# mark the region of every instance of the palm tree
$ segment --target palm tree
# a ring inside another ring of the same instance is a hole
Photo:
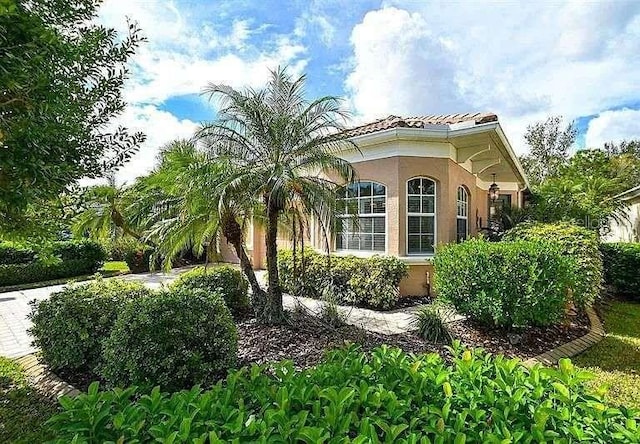
[[[230,177],[225,183],[223,193],[242,199],[260,202],[265,215],[266,235],[266,256],[268,275],[268,290],[262,311],[255,314],[264,323],[279,323],[283,321],[282,291],[279,282],[277,259],[278,224],[283,214],[294,208],[329,227],[335,211],[335,190],[339,184],[355,180],[355,171],[349,163],[336,155],[347,144],[355,145],[347,140],[345,130],[347,114],[342,108],[340,98],[325,96],[312,101],[305,99],[304,91],[305,75],[294,79],[283,69],[273,70],[266,88],[258,90],[251,89],[237,90],[225,85],[209,84],[204,91],[210,98],[219,100],[221,107],[216,121],[205,125],[198,131],[198,137],[213,156],[229,163]]]
[[[225,185],[231,178],[229,165],[222,159],[215,158],[197,148],[193,142],[184,140],[171,142],[161,150],[159,165],[150,175],[140,180],[136,186],[141,195],[154,197],[140,200],[130,207],[130,211],[139,225],[146,227],[145,238],[157,244],[154,256],[163,256],[165,268],[171,267],[171,262],[182,252],[190,248],[199,257],[207,247],[207,258],[212,257],[221,233],[234,247],[242,268],[252,287],[253,300],[259,301],[264,299],[264,292],[260,287],[245,249],[244,228],[254,212],[254,205],[250,199],[232,199]]]

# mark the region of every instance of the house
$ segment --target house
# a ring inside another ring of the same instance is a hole
[[[604,237],[605,242],[640,242],[640,185],[639,185],[622,193],[616,197],[620,199],[627,204],[622,220],[616,221],[611,221],[609,225],[609,231]]]
[[[332,234],[331,247],[334,253],[367,256],[377,254],[397,256],[410,266],[410,274],[401,284],[401,296],[423,295],[429,291],[433,269],[429,262],[437,245],[462,240],[488,226],[493,210],[500,205],[522,206],[524,193],[528,186],[524,172],[495,114],[477,113],[473,114],[434,115],[406,118],[391,116],[349,130],[348,134],[358,148],[348,147],[338,155],[352,163],[358,174],[359,182],[340,190],[341,208],[339,231]],[[254,266],[261,269],[264,265],[264,239],[259,227],[250,227],[247,244]],[[324,249],[324,238],[317,227],[312,227],[309,242],[318,249]],[[224,257],[233,260],[233,252],[227,245],[220,249]],[[489,199],[491,190],[495,199]]]

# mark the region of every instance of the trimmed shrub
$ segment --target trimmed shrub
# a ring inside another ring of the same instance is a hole
[[[330,352],[324,363],[308,370],[296,371],[290,361],[271,367],[245,368],[229,375],[226,380],[205,391],[199,388],[167,395],[156,389],[148,393],[133,388],[100,392],[95,382],[86,394],[60,400],[64,411],[49,420],[58,442],[137,442],[141,443],[168,442],[220,443],[224,442],[387,443],[413,443],[424,442],[447,443],[555,442],[636,443],[640,440],[637,412],[624,407],[613,408],[587,389],[584,382],[592,377],[588,372],[573,367],[569,360],[561,360],[559,368],[524,367],[516,360],[490,356],[480,351],[463,350],[455,345],[450,362],[435,354],[413,356],[393,348],[383,347],[366,354],[354,348]]]
[[[209,385],[224,375],[229,368],[235,365],[237,349],[237,330],[229,311],[219,293],[198,289],[183,288],[160,292],[152,297],[136,299],[127,304],[118,318],[105,344],[103,358],[105,362],[99,372],[107,382],[113,386],[141,385],[148,386],[158,385],[172,391],[190,387],[195,384]]]
[[[248,282],[240,270],[230,266],[212,266],[208,267],[198,267],[183,274],[172,284],[172,288],[201,289],[212,291],[218,291],[222,296],[227,306],[234,316],[240,316],[247,313],[250,307],[248,292]]]
[[[614,287],[617,293],[640,300],[640,243],[604,243],[599,246],[603,256],[605,282]]]
[[[439,298],[451,303],[458,311],[484,324],[505,327],[539,325],[544,326],[559,321],[564,315],[568,297],[568,288],[574,283],[573,260],[564,255],[557,244],[530,241],[502,242],[495,243],[482,239],[474,239],[458,244],[449,244],[438,248],[434,261],[434,285]]]
[[[323,293],[328,286],[333,288],[332,294],[336,296],[338,304],[352,304],[358,306],[377,309],[389,309],[395,305],[399,297],[399,285],[401,280],[408,275],[408,266],[397,258],[389,256],[375,256],[364,258],[349,256],[330,256],[330,271],[328,267],[327,256],[306,248],[303,256],[302,252],[297,252],[295,268],[291,249],[279,251],[278,262],[279,272],[282,288],[286,291],[294,294],[318,299],[322,299]]]
[[[26,264],[34,262],[37,257],[36,253],[31,247],[12,242],[4,241],[0,241],[0,265],[13,264]]]
[[[102,340],[107,337],[119,313],[130,300],[138,299],[151,293],[141,284],[114,279],[106,280],[99,279],[89,284],[67,286],[61,292],[53,293],[49,299],[32,302],[32,311],[29,317],[33,323],[30,333],[34,336],[34,345],[40,349],[43,360],[55,371],[60,370],[74,371],[79,370],[89,370],[94,371],[101,361]]]
[[[575,280],[572,290],[574,303],[581,307],[591,304],[600,294],[603,278],[603,263],[599,248],[599,240],[596,232],[567,222],[558,222],[549,224],[541,223],[523,223],[508,231],[502,239],[507,241],[522,240],[553,242],[558,243],[563,253],[567,256],[575,259],[574,269]]]
[[[140,245],[131,245],[130,248],[126,249],[124,253],[124,260],[132,273],[142,273],[150,271],[150,262],[153,249],[149,247]]]
[[[53,243],[52,251],[48,253],[49,257],[45,260],[40,258],[38,253],[34,253],[32,260],[32,249],[26,247],[19,250],[12,250],[11,256],[15,262],[0,264],[0,286],[15,285],[83,275],[95,273],[103,263],[106,258],[106,253],[104,249],[99,243],[89,240],[82,240],[78,241],[65,241]],[[5,258],[5,262],[9,259]]]

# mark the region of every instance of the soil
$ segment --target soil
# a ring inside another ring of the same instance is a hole
[[[589,333],[589,320],[585,313],[581,312],[572,317],[566,324],[560,324],[547,327],[531,327],[519,332],[510,332],[500,329],[486,327],[468,320],[453,322],[448,325],[453,336],[465,344],[475,347],[481,347],[494,354],[503,354],[510,357],[529,358],[536,356]]]

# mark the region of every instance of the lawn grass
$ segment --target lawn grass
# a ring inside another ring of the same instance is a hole
[[[130,271],[128,266],[126,262],[122,261],[108,261],[110,262],[105,262],[103,266],[100,271],[108,272],[112,272],[127,273]]]
[[[576,365],[587,368],[596,375],[596,379],[589,383],[596,387],[605,386],[608,390],[604,397],[611,403],[640,409],[640,303],[614,301],[604,311],[604,325],[607,335],[603,340],[573,360]]]
[[[58,411],[57,403],[45,397],[29,387],[22,369],[15,362],[0,356],[0,443],[41,443],[54,438],[44,425],[45,421]]]

